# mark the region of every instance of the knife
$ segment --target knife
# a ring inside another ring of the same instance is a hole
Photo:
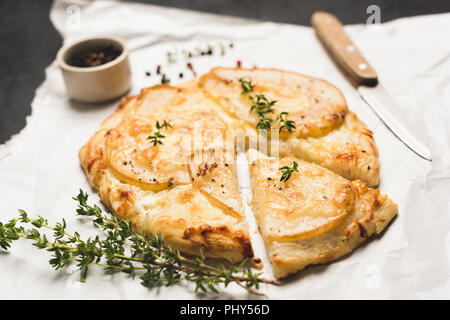
[[[381,85],[378,80],[376,72],[367,61],[346,33],[337,17],[329,13],[323,12],[317,12],[312,15],[311,23],[315,30],[318,37],[339,67],[344,71],[349,79],[357,88],[359,94],[397,138],[403,142],[408,148],[424,159],[431,161],[431,156],[426,146],[411,133],[401,121],[402,118],[393,100]]]

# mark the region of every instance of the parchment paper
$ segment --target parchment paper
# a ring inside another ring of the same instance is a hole
[[[294,71],[326,79],[339,87],[343,92],[351,109],[373,130],[380,154],[381,172],[381,191],[388,194],[399,205],[399,216],[382,236],[367,243],[351,254],[329,265],[308,268],[292,278],[281,287],[262,287],[263,291],[272,299],[450,298],[450,115],[450,13],[401,19],[373,27],[362,25],[346,26],[346,30],[377,71],[382,82],[395,99],[405,118],[431,150],[433,162],[429,163],[415,155],[390,132],[363,101],[330,60],[311,28],[213,15],[147,5],[109,1],[55,1],[50,13],[51,20],[67,42],[92,34],[113,34],[124,38],[129,46],[133,76],[131,94],[137,94],[141,88],[159,83],[161,78],[155,76],[156,65],[161,65],[174,84],[192,77],[183,58],[171,64],[167,61],[167,52],[228,45],[232,40],[234,48],[227,48],[224,57],[216,54],[193,58],[192,62],[198,74],[206,72],[213,66],[235,66],[240,59],[243,67],[271,67]],[[80,167],[77,155],[79,149],[99,127],[101,121],[112,113],[119,101],[96,105],[87,105],[69,100],[66,96],[61,74],[54,61],[46,70],[46,81],[37,89],[26,128],[0,149],[0,219],[4,221],[15,216],[18,208],[26,209],[30,215],[44,215],[51,223],[66,218],[70,230],[80,229],[84,235],[96,235],[99,231],[73,214],[76,205],[71,198],[81,188],[90,192],[92,202],[99,202],[98,196],[92,192]],[[56,273],[48,264],[49,255],[32,247],[28,240],[16,242],[8,253],[0,252],[0,298],[87,299],[155,299],[254,298],[235,286],[218,295],[194,295],[192,286],[183,284],[167,288],[147,289],[123,274],[110,276],[92,267],[86,283],[79,283],[75,266]],[[253,225],[256,254],[264,257],[264,250]],[[270,267],[267,263],[264,272],[270,278]],[[183,72],[184,78],[178,79],[178,72]],[[153,75],[147,78],[145,71],[150,71]]]

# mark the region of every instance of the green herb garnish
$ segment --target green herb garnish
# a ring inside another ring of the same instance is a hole
[[[160,140],[163,138],[165,138],[165,136],[159,133],[161,132],[159,130],[155,132],[154,135],[149,136],[148,138],[153,144],[155,147],[158,144],[162,144],[164,143]]]
[[[159,125],[159,124],[158,120],[156,124],[157,129],[164,128],[170,128],[168,127],[172,128],[172,126],[169,122],[168,123],[165,119],[162,124],[163,125]]]
[[[254,86],[251,82],[251,80],[248,80],[248,81],[241,77],[241,78],[238,79],[241,84],[242,91],[241,94],[247,94],[254,91]]]
[[[288,131],[290,133],[292,133],[292,129],[295,129],[296,127],[294,121],[285,119],[284,116],[286,115],[287,117],[288,113],[289,112],[281,112],[277,118],[278,121],[282,124],[279,129],[279,133],[280,132],[284,129]]]
[[[164,128],[172,127],[165,119],[162,124],[161,126],[158,120],[156,123],[156,129],[157,129],[154,134],[155,135],[150,135],[148,138],[153,144],[155,146],[158,144],[163,144],[162,140],[161,139],[166,137],[160,133],[160,130]]]
[[[259,119],[256,128],[265,131],[271,128],[273,121],[272,119],[266,117],[266,114],[270,113],[274,113],[273,105],[277,102],[275,101],[269,101],[265,96],[261,94],[262,95],[248,95],[248,98],[251,100],[252,104],[250,108],[250,112],[255,111]],[[242,90],[241,94],[248,94],[254,91],[255,86],[250,80],[246,80],[242,77],[237,80],[241,83]]]
[[[256,127],[257,129],[266,130],[270,129],[273,121],[272,119],[266,117],[266,114],[270,113],[274,113],[273,105],[277,102],[275,101],[270,101],[263,95],[258,95],[254,96],[249,96],[250,100],[252,101],[252,105],[249,112],[255,111],[259,118],[259,121]]]
[[[84,282],[88,274],[88,268],[92,265],[100,266],[107,272],[123,272],[129,274],[132,278],[139,276],[142,285],[149,287],[166,286],[183,281],[187,281],[195,284],[195,291],[210,292],[217,293],[220,285],[226,286],[230,283],[234,282],[252,294],[262,294],[258,291],[260,283],[279,285],[278,281],[268,280],[260,277],[262,273],[255,273],[249,268],[244,267],[245,261],[238,265],[225,266],[221,264],[213,265],[206,262],[205,256],[201,253],[200,257],[193,258],[182,255],[176,250],[165,244],[162,236],[157,234],[151,236],[135,231],[130,223],[125,220],[119,220],[112,216],[103,213],[100,207],[87,204],[88,194],[80,190],[79,194],[72,199],[78,202],[77,215],[91,217],[94,225],[103,231],[105,236],[83,239],[78,232],[70,233],[66,231],[67,225],[64,219],[53,226],[49,225],[48,220],[40,216],[36,219],[30,218],[25,211],[19,209],[19,217],[4,224],[0,222],[0,247],[8,251],[13,241],[22,238],[34,241],[33,245],[40,249],[44,249],[52,254],[49,264],[57,270],[75,262],[81,272],[80,281]],[[53,235],[53,239],[48,238],[44,230],[49,230]]]
[[[264,95],[260,94],[261,95],[250,95],[248,96],[252,103],[250,110],[250,112],[255,111],[259,119],[256,127],[257,129],[266,130],[270,129],[273,122],[273,120],[265,116],[270,113],[276,113],[273,107],[276,101],[269,101]],[[292,133],[292,129],[296,128],[294,121],[288,119],[283,116],[288,116],[288,112],[281,112],[275,121],[279,121],[281,125],[278,131],[286,130],[290,133]],[[238,79],[241,84],[242,91],[241,94],[248,94],[254,91],[255,84],[254,86],[250,80],[246,80],[242,77]]]
[[[284,181],[285,182],[289,180],[291,176],[294,171],[298,172],[298,163],[295,161],[293,161],[293,166],[291,167],[285,166],[278,169],[282,172],[282,175],[280,179],[280,181]]]
[[[250,109],[250,112],[254,110],[255,110],[258,115],[264,115],[268,113],[274,113],[273,105],[277,102],[275,101],[270,101],[263,95],[258,95],[254,96],[249,96],[250,100],[252,101],[252,105]]]
[[[273,120],[269,118],[262,117],[257,124],[256,128],[262,130],[266,131],[267,130],[271,128],[271,123],[272,125]]]

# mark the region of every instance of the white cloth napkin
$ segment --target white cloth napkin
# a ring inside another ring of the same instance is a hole
[[[226,45],[226,55],[199,56],[191,60],[198,74],[206,72],[213,66],[235,66],[238,59],[244,67],[270,67],[294,71],[326,79],[339,87],[343,92],[351,109],[373,130],[380,154],[381,172],[381,191],[388,194],[399,206],[399,215],[382,237],[373,240],[342,259],[329,265],[310,267],[290,279],[281,287],[262,287],[263,291],[272,299],[395,298],[450,298],[450,35],[450,13],[401,19],[374,27],[362,25],[346,26],[346,30],[377,71],[382,82],[398,103],[406,120],[414,127],[418,136],[427,143],[433,157],[432,164],[422,160],[397,140],[363,101],[328,57],[311,28],[291,25],[257,21],[147,5],[109,1],[55,1],[50,13],[51,20],[67,42],[92,34],[112,34],[124,38],[129,46],[133,76],[131,94],[137,94],[141,88],[159,83],[160,78],[154,75],[158,64],[175,84],[192,76],[183,58],[168,64],[167,53]],[[94,235],[99,231],[74,216],[75,203],[71,198],[81,188],[90,192],[92,201],[99,202],[98,197],[92,192],[80,167],[77,155],[78,150],[99,127],[101,121],[114,111],[118,101],[93,106],[71,101],[67,98],[58,65],[54,62],[46,69],[46,80],[37,90],[25,129],[0,148],[0,221],[15,217],[17,208],[25,209],[31,215],[43,215],[52,223],[65,217],[71,230],[81,230],[84,235]],[[107,275],[93,267],[85,284],[77,283],[78,274],[75,267],[55,273],[48,264],[49,253],[37,251],[27,240],[16,242],[8,253],[0,252],[0,298],[145,299],[191,299],[217,297],[194,294],[192,286],[184,284],[167,288],[147,289],[123,274]],[[247,293],[231,285],[218,298],[248,298]],[[257,240],[255,251],[263,256],[265,251]],[[266,265],[265,274],[269,276],[270,267]],[[184,73],[183,79],[178,78],[179,71]],[[234,48],[227,47],[232,40]],[[149,78],[146,71],[153,73]]]

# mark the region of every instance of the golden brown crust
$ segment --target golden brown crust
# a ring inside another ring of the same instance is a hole
[[[98,179],[100,178],[107,166],[104,160],[104,140],[109,131],[114,129],[115,126],[119,124],[125,111],[131,108],[137,100],[136,96],[123,98],[113,114],[103,121],[101,125],[101,129],[97,131],[79,151],[79,156],[80,162],[87,176],[91,186],[98,189]]]

